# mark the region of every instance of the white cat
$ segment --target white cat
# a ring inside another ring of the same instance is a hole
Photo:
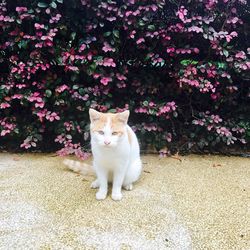
[[[91,146],[93,157],[93,167],[96,174],[97,178],[91,185],[92,188],[100,188],[96,194],[96,200],[102,200],[106,198],[108,190],[108,182],[112,182],[112,200],[122,200],[122,193],[121,191],[122,187],[127,190],[132,190],[133,186],[133,183],[139,179],[142,169],[142,164],[140,158],[140,153],[138,141],[136,135],[127,123],[129,115],[129,111],[114,114],[108,113],[102,113],[90,108],[89,112],[91,124],[90,123]],[[75,171],[79,171],[82,166],[70,160],[66,160],[63,162]]]

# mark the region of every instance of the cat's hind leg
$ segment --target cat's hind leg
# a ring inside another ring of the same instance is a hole
[[[125,190],[132,190],[133,186],[132,184],[138,180],[141,174],[142,168],[142,164],[140,158],[139,158],[135,160],[129,166],[122,185]]]

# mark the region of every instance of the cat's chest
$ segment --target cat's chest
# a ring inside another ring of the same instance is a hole
[[[106,168],[111,169],[115,168],[117,166],[123,165],[128,163],[129,159],[129,152],[120,151],[116,150],[94,150],[93,153],[94,161]]]

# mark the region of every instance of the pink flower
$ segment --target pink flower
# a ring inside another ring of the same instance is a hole
[[[22,99],[23,97],[23,95],[21,94],[14,94],[12,97],[12,99]]]
[[[194,48],[193,50],[197,55],[199,53],[199,49],[198,48]]]
[[[183,21],[184,21],[186,14],[187,16],[187,11],[184,6],[179,7],[181,8],[176,12],[176,15]]]
[[[23,89],[22,88],[26,87],[26,84],[18,84],[15,86],[19,89]]]
[[[44,24],[40,24],[36,23],[34,25],[37,30],[40,29],[44,29]]]
[[[27,8],[25,7],[16,7],[16,11],[19,13],[20,12],[26,12],[27,10]]]
[[[240,52],[236,53],[235,58],[240,59],[246,59],[246,55],[244,51],[238,51]]]
[[[103,45],[102,50],[105,52],[109,52],[110,51],[115,52],[115,49],[110,46],[107,42],[104,42],[104,47]]]
[[[112,78],[108,77],[102,77],[100,81],[103,85],[107,85],[108,83],[112,81]]]
[[[86,44],[82,44],[79,49],[79,52],[81,52],[85,50],[86,48]]]
[[[46,118],[46,119],[50,121],[51,122],[55,120],[60,120],[60,119],[59,115],[55,112],[53,112],[49,111],[48,113],[47,111]]]
[[[31,146],[36,147],[37,145],[36,143],[37,139],[31,136],[28,136],[20,146],[22,148],[23,148],[27,149],[33,147]]]
[[[173,141],[172,140],[172,134],[171,133],[167,133],[166,136],[166,140],[169,142]]]
[[[36,114],[39,118],[40,122],[43,122],[44,119],[42,119],[46,116],[47,110],[45,109],[46,110],[42,110],[36,113]]]
[[[44,102],[37,102],[39,103],[35,103],[35,107],[37,108],[40,107],[38,108],[43,108],[45,104]]]
[[[116,76],[118,80],[122,81],[127,79],[126,76],[125,76],[121,74],[117,73]]]
[[[136,31],[134,30],[130,33],[129,37],[133,39],[135,37]]]
[[[66,90],[69,90],[69,87],[66,85],[64,84],[62,85],[58,87],[57,87],[55,91],[59,93],[60,93]]]
[[[35,102],[33,101],[38,102],[43,102],[43,100],[40,96],[40,93],[36,92],[32,93],[34,94],[31,94],[30,98],[29,96],[28,99],[30,102]]]
[[[101,75],[102,74],[94,73],[93,76],[94,79],[98,79]]]
[[[0,136],[5,136],[5,135],[10,133],[12,131],[8,130],[2,130]]]
[[[113,62],[113,58],[104,58],[103,60],[99,61],[98,60],[96,64],[98,65],[102,65],[106,67],[116,67],[116,65],[114,61]]]
[[[36,43],[35,46],[37,48],[42,48],[43,47],[43,43]]]
[[[150,6],[151,8],[154,12],[157,11],[158,8],[157,5],[154,4]]]
[[[8,103],[1,103],[0,105],[0,109],[4,109],[10,107],[10,104]]]
[[[65,139],[64,135],[58,135],[55,140],[55,142],[58,142],[62,144],[65,140]]]
[[[106,19],[111,22],[115,21],[116,19],[116,17],[112,16],[114,17],[107,17]]]
[[[139,38],[136,42],[136,44],[140,44],[146,41],[145,40],[144,38]]]
[[[77,66],[65,66],[65,71],[67,72],[68,71],[72,71],[76,72],[80,70],[79,69]]]

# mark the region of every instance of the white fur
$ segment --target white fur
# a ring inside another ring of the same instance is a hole
[[[108,182],[112,182],[113,185],[112,190],[112,200],[121,200],[122,198],[121,188],[123,187],[127,190],[132,190],[132,184],[139,179],[140,173],[141,175],[142,166],[140,158],[139,146],[137,138],[135,134],[129,126],[130,125],[126,125],[126,130],[123,136],[112,135],[112,130],[110,126],[110,120],[108,120],[103,129],[104,135],[97,132],[91,132],[91,146],[94,160],[93,161],[93,166],[97,176],[97,178],[91,185],[92,188],[100,188],[96,194],[96,199],[101,200],[106,198],[108,189]],[[128,130],[131,136],[131,144],[129,143],[128,134]],[[111,142],[107,145],[103,142]]]

